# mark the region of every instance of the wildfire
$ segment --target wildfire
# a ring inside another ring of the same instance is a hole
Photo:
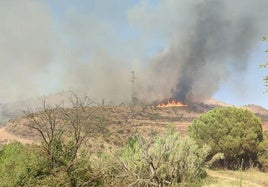
[[[157,107],[161,108],[174,107],[186,107],[187,105],[182,103],[181,101],[171,100],[169,100],[168,103],[162,103],[157,105]]]

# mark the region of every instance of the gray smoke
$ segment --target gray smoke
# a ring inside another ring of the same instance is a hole
[[[174,97],[186,101],[210,97],[218,89],[220,84],[233,75],[239,73],[243,76],[243,72],[247,70],[248,60],[252,51],[261,37],[267,33],[268,25],[267,0],[173,0],[157,1],[141,0],[134,5],[129,1],[116,0],[112,1],[100,0],[85,1],[78,3],[71,1],[62,2],[58,1],[43,1],[11,0],[13,1],[0,1],[0,116],[13,116],[13,108],[20,108],[5,103],[16,103],[22,100],[67,90],[87,92],[90,97],[99,101],[105,98],[105,103],[114,103],[129,102],[131,97],[131,71],[135,71],[135,89],[138,99],[149,101]],[[156,47],[158,43],[162,43]]]
[[[154,80],[153,85],[147,87],[149,91],[159,93],[162,89],[170,91],[164,96],[178,99],[187,102],[195,100],[200,100],[211,97],[218,89],[221,83],[229,78],[234,73],[242,75],[247,70],[248,60],[252,51],[262,36],[261,30],[266,23],[267,27],[267,16],[264,15],[265,9],[264,7],[268,7],[268,1],[236,1],[235,3],[232,1],[209,0],[205,1],[189,1],[191,12],[191,16],[182,15],[185,20],[191,22],[183,32],[178,24],[177,32],[171,41],[170,47],[159,56],[152,60],[151,71],[151,76]],[[236,83],[238,88],[240,83]]]

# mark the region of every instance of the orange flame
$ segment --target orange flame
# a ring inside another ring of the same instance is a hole
[[[187,105],[182,103],[181,101],[171,100],[169,100],[168,103],[164,104],[164,103],[159,104],[156,106],[160,108],[175,107],[186,107]]]

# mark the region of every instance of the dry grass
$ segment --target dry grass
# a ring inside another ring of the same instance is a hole
[[[161,132],[165,131],[168,125],[172,124],[183,134],[187,134],[187,129],[189,125],[192,121],[200,116],[202,110],[208,110],[208,106],[185,107],[159,108],[152,106],[137,106],[133,107],[127,106],[102,106],[98,107],[91,107],[87,109],[89,113],[92,117],[91,125],[99,126],[100,133],[93,137],[95,139],[97,135],[101,142],[104,142],[119,146],[126,141],[128,137],[138,132],[146,135],[150,135]],[[27,139],[35,139],[36,135],[31,129],[27,128],[27,122],[26,118],[22,117],[15,119],[11,120],[6,124],[4,128],[10,133],[22,138]],[[268,121],[263,126],[264,131],[268,133]]]
[[[268,174],[266,173],[261,172],[256,169],[248,169],[250,170],[242,171],[221,170],[217,171],[211,170],[207,170],[209,176],[204,182],[202,186],[211,187],[221,187],[238,186],[248,187],[261,186],[268,186]]]
[[[88,108],[88,113],[92,116],[90,126],[98,126],[99,133],[95,135],[94,140],[97,136],[101,142],[112,143],[110,144],[121,146],[128,138],[128,137],[136,133],[140,133],[146,136],[152,135],[161,132],[165,131],[169,124],[173,124],[182,134],[185,134],[188,126],[193,119],[197,118],[200,114],[192,111],[188,108],[179,107],[164,109],[160,109],[156,107],[152,106],[137,106],[133,107],[125,106],[103,106],[99,107],[92,107]],[[25,138],[32,138],[36,137],[36,133],[34,133],[32,129],[27,128],[28,121],[23,117],[12,120],[10,120],[4,127],[7,131],[17,136]]]
[[[34,142],[33,141],[28,139],[24,139],[20,137],[14,135],[6,131],[5,129],[1,128],[0,129],[0,144],[4,143],[8,143],[14,141],[18,141],[24,144],[28,144],[26,143],[30,144]]]
[[[263,130],[267,135],[268,133],[268,122],[264,122],[263,125]]]
[[[234,187],[243,186],[246,187],[245,185],[242,185],[241,182],[242,181],[236,180],[229,180],[225,179],[227,180],[221,179],[221,180],[214,178],[207,178],[203,185],[201,186],[206,187]],[[252,187],[251,186],[247,186],[248,187]]]

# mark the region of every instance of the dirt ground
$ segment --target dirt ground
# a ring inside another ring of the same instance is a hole
[[[6,142],[17,141],[25,144],[29,143],[27,144],[30,144],[34,142],[31,140],[26,139],[22,138],[21,138],[10,133],[5,130],[5,128],[0,128],[0,142]]]

